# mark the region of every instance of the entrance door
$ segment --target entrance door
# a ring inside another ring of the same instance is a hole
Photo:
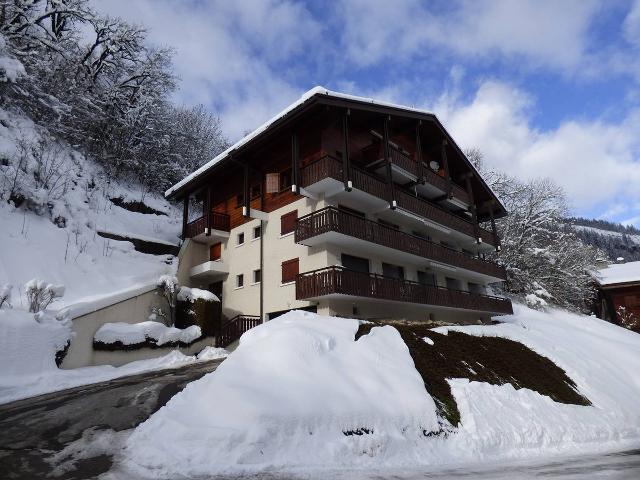
[[[219,242],[212,245],[211,244],[210,251],[210,260],[213,261],[219,260],[221,257],[221,243]]]

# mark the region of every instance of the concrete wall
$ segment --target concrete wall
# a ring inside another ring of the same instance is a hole
[[[152,308],[159,305],[164,308],[166,303],[162,297],[156,294],[155,288],[148,291],[106,307],[77,317],[73,319],[73,330],[74,336],[66,356],[62,364],[62,368],[75,368],[92,365],[105,365],[95,355],[92,345],[95,332],[105,323],[114,322],[136,323],[147,320]],[[113,365],[120,365],[128,362],[115,359]],[[163,355],[159,352],[155,356]]]

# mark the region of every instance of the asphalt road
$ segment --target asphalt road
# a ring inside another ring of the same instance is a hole
[[[187,384],[216,369],[223,360],[215,360],[178,368],[151,372],[74,388],[14,402],[0,406],[0,479],[35,479],[50,476],[60,479],[85,479],[95,477],[109,470],[112,464],[112,457],[102,443],[115,442],[119,437],[118,433],[135,427],[164,405]],[[91,458],[79,458],[73,456],[74,446],[80,442],[82,451],[94,450],[99,453]],[[94,438],[93,445],[85,440]]]

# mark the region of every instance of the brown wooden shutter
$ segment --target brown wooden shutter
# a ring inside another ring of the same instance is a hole
[[[282,262],[282,284],[287,283],[295,281],[297,276],[299,272],[299,258],[292,259]]]
[[[296,226],[296,222],[298,215],[297,210],[295,210],[281,216],[281,236],[294,231]]]
[[[221,243],[219,242],[214,244],[210,247],[210,260],[212,261],[219,260],[221,257]]]

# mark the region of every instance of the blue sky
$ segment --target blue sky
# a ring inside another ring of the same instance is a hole
[[[226,134],[235,141],[289,104],[314,85],[432,110],[442,121],[463,148],[481,148],[487,165],[523,178],[550,176],[565,189],[575,214],[611,219],[640,226],[640,0],[502,0],[498,1],[464,0],[423,2],[411,0],[346,0],[340,1],[250,0],[114,0],[94,3],[102,11],[148,27],[150,41],[176,49],[175,66],[182,82],[175,101],[187,104],[202,103],[220,116]]]

